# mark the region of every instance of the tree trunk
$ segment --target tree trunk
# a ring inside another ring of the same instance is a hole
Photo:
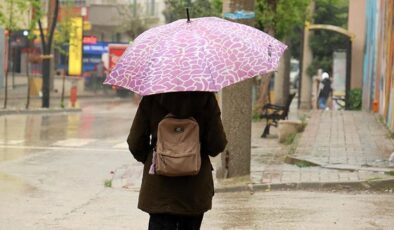
[[[300,67],[299,94],[299,108],[308,110],[312,108],[312,77],[307,74],[307,69],[312,62],[313,54],[310,48],[309,43],[309,35],[310,37],[309,29],[305,26],[304,28],[302,44],[301,45],[302,47]],[[310,18],[313,14],[315,6],[315,2],[311,1],[309,6],[309,10]]]
[[[4,95],[4,104],[3,108],[5,109],[7,108],[8,96],[8,80],[9,66],[10,54],[9,56],[11,45],[11,35],[12,35],[11,31],[9,31],[8,36],[7,53],[7,54],[5,58],[7,59],[7,63],[5,71],[5,78]]]
[[[11,69],[12,73],[12,80],[11,89],[15,89],[15,68],[16,54],[15,56],[16,52],[16,48],[14,47],[13,46],[11,50],[12,52],[12,57],[11,55],[12,61],[12,71]]]
[[[44,33],[40,19],[38,23],[39,24],[40,34],[42,46],[44,57],[42,64],[42,73],[43,81],[42,90],[43,94],[42,101],[42,108],[49,108],[50,104],[50,84],[51,62],[50,58],[53,38],[56,26],[59,9],[59,0],[50,0],[49,4],[48,17],[48,26],[50,29],[48,33],[47,39],[45,39]]]
[[[275,82],[274,87],[275,97],[274,104],[282,105],[286,104],[290,89],[290,64],[291,56],[290,47],[288,47],[288,48],[284,53],[280,61],[279,67],[275,77]],[[288,44],[291,42],[284,42]]]
[[[65,70],[61,70],[62,81],[62,85],[61,100],[61,108],[64,108],[65,107],[64,102],[65,86]]]
[[[43,79],[42,84],[42,107],[45,108],[49,108],[50,104],[50,62],[49,58],[45,58],[42,62],[42,75]],[[44,55],[50,55],[46,51]]]
[[[250,176],[251,145],[251,127],[252,105],[252,85],[253,79],[249,79],[234,85],[225,88],[222,92],[222,116],[224,128],[227,136],[228,143],[226,148],[221,157],[222,162],[221,167],[218,171],[217,177],[222,178],[227,178],[245,176]],[[226,12],[240,10],[254,10],[254,0],[229,0],[223,2],[223,11]],[[254,22],[251,20],[238,21],[238,22],[251,25]]]
[[[27,84],[27,97],[26,104],[25,108],[28,109],[30,104],[30,93],[31,83],[31,79],[29,71],[29,59],[30,55],[29,54],[29,50],[27,51],[26,64],[26,69],[27,81],[28,79]]]

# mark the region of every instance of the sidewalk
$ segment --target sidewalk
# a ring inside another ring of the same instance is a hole
[[[256,122],[252,124],[252,140],[251,183],[246,186],[236,186],[223,181],[217,181],[217,187],[219,191],[233,190],[270,189],[291,189],[295,188],[304,189],[368,189],[372,187],[389,191],[394,188],[394,176],[388,175],[394,173],[394,167],[390,168],[388,160],[394,149],[394,139],[390,139],[388,130],[378,122],[373,114],[355,111],[311,111],[307,127],[291,145],[286,145],[278,143],[276,132],[277,128],[273,128],[270,137],[263,139],[259,137],[266,122]],[[295,119],[297,115],[293,114],[290,119]]]
[[[241,178],[221,180],[217,180],[213,171],[215,187],[217,192],[271,190],[307,189],[316,190],[376,190],[392,192],[394,188],[394,175],[388,175],[394,172],[394,168],[388,168],[388,157],[394,149],[394,140],[388,137],[388,132],[384,126],[378,123],[373,114],[363,112],[349,111],[344,112],[338,111],[312,111],[305,132],[299,134],[292,145],[278,144],[277,129],[273,127],[268,138],[260,138],[266,121],[252,122],[251,171],[251,178]],[[114,187],[120,187],[137,189],[142,175],[141,168],[126,167],[116,171],[112,178]],[[211,159],[216,171],[221,164],[220,156]],[[297,119],[297,111],[290,115],[290,119]]]
[[[319,165],[325,168],[376,171],[390,171],[388,159],[394,150],[394,139],[390,138],[387,130],[379,123],[374,115],[366,112],[339,111],[314,111],[312,114],[305,132],[300,141],[296,151],[294,157],[302,159]]]

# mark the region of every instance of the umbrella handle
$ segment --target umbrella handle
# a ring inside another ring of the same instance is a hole
[[[190,16],[189,9],[190,8],[186,7],[187,20],[187,24],[188,23],[192,22],[190,20]]]

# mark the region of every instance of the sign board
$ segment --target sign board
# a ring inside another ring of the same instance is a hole
[[[80,76],[82,71],[82,58],[83,54],[82,53],[83,49],[82,45],[83,35],[83,18],[81,17],[75,17],[71,19],[71,26],[69,48],[69,61],[68,74],[74,76]]]
[[[248,19],[254,19],[255,17],[255,12],[251,11],[247,11],[241,10],[242,11],[228,12],[224,13],[224,18],[233,20]]]
[[[333,57],[333,81],[332,85],[333,91],[333,95],[338,96],[344,96],[346,91],[346,52],[334,52]]]
[[[83,39],[83,44],[96,44],[97,42],[98,41],[96,36],[84,36]]]
[[[101,62],[103,54],[108,53],[108,43],[106,42],[97,41],[95,44],[88,44],[84,43],[83,46],[83,71],[85,72],[94,71],[95,66],[99,63]],[[105,61],[108,62],[108,61],[109,60]]]
[[[344,101],[346,94],[346,52],[345,52],[339,51],[341,52],[334,52],[333,57],[333,80],[332,84],[333,92],[333,97],[336,98],[340,98],[343,100],[340,100],[341,105],[340,107],[337,103],[333,103],[333,109],[336,110],[342,109],[343,106],[345,106]]]
[[[92,28],[92,24],[88,21],[84,21],[84,28],[83,26],[84,31],[90,31]]]
[[[123,54],[127,48],[129,46],[126,44],[109,44],[108,48],[109,58],[109,70],[111,70],[115,65],[119,59]]]

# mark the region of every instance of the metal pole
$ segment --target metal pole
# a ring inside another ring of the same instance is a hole
[[[9,64],[10,54],[9,56],[11,45],[11,38],[12,32],[11,28],[8,28],[8,36],[7,53],[7,63],[5,77],[5,91],[4,104],[4,108],[7,108],[8,94],[8,76]],[[13,17],[13,6],[14,2],[15,1],[11,0],[11,4],[10,15],[9,19],[10,25],[12,25]]]
[[[300,53],[299,68],[300,72],[299,70],[298,90],[298,95],[297,108],[300,109],[301,101],[301,88],[303,87],[303,83],[302,85],[304,75],[302,73],[304,62],[303,57],[304,53],[304,47],[305,31],[305,27],[303,27],[302,34],[300,49]]]
[[[349,99],[351,87],[351,68],[352,44],[352,38],[349,38],[348,40],[346,56],[346,82],[345,101],[345,108],[347,111],[350,107]]]

